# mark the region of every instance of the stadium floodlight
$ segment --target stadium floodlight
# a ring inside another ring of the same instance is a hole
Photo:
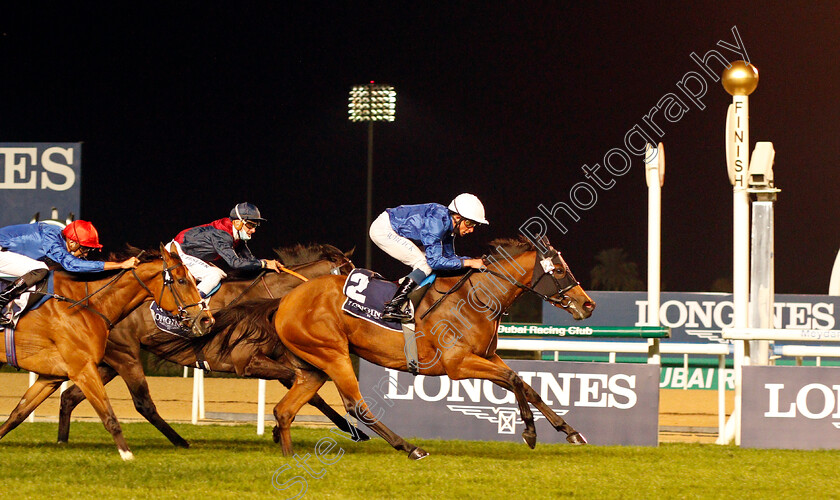
[[[350,90],[349,105],[349,120],[355,122],[368,122],[367,195],[367,201],[365,235],[366,248],[365,261],[365,267],[371,269],[371,241],[367,234],[368,229],[372,222],[373,149],[373,124],[378,121],[393,122],[395,118],[396,92],[391,85],[377,84],[372,80],[368,85],[355,86]]]
[[[350,92],[349,105],[349,119],[356,122],[361,121],[373,122],[378,121],[387,121],[391,122],[395,120],[395,115],[396,93],[393,87],[389,85],[378,84],[372,83],[360,86],[354,86]]]

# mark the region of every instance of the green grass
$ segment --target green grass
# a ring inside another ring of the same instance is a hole
[[[297,475],[307,478],[307,491],[303,498],[489,498],[549,498],[568,497],[591,498],[822,498],[840,495],[840,480],[836,474],[840,451],[747,450],[729,446],[685,444],[666,444],[655,448],[552,445],[540,444],[532,451],[525,444],[412,440],[432,454],[419,462],[407,460],[405,453],[395,452],[381,440],[355,444],[323,429],[292,428],[297,455],[311,454],[307,464],[323,477],[315,479],[296,466],[279,475],[280,485]],[[283,457],[269,435],[256,436],[254,426],[173,426],[193,444],[189,450],[177,449],[148,424],[123,424],[123,429],[136,458],[131,462],[122,462],[111,439],[99,423],[73,423],[69,445],[55,445],[56,423],[24,423],[0,441],[0,478],[7,498],[61,498],[140,499],[197,498],[206,499],[291,498],[299,488],[278,491],[272,487],[273,472],[284,465],[294,465],[294,458]],[[336,448],[325,456],[338,461],[323,467],[313,453],[319,439],[332,436],[345,453],[338,459]]]

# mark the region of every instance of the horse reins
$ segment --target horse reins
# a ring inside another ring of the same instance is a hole
[[[259,282],[261,281],[270,299],[274,297],[265,281],[267,270],[262,270],[254,280],[238,295],[225,306],[227,307],[231,306],[238,302],[241,298]],[[302,275],[280,264],[279,270],[297,278],[304,282],[308,282],[310,280]],[[351,259],[346,259],[346,261],[330,269],[330,274],[338,275],[341,274],[341,268],[349,264],[353,267]]]
[[[167,267],[164,261],[162,270],[164,286],[161,289],[160,297],[155,301],[159,304],[163,297],[164,289],[169,289],[177,306],[180,320],[183,323],[196,319],[188,315],[187,309],[202,303],[187,304],[178,292],[173,286],[174,280],[171,275],[171,270],[176,269],[185,264],[181,263],[171,267]],[[86,302],[95,295],[109,287],[121,278],[130,269],[123,269],[101,287],[92,293],[88,293],[87,288],[87,283],[85,283],[86,292],[86,296],[76,301],[75,300],[52,293],[52,297],[62,301],[71,302],[67,309],[80,305],[87,310],[96,314],[102,318],[111,330],[115,326],[109,318]],[[135,269],[131,269],[132,274],[143,289],[144,288],[153,299],[155,299],[155,295],[137,274]],[[139,259],[145,251],[143,251],[136,257]]]

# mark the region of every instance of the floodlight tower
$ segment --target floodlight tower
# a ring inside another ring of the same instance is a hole
[[[350,90],[349,105],[349,120],[356,122],[368,122],[367,182],[367,196],[365,238],[365,267],[371,269],[371,240],[366,233],[372,222],[373,158],[373,124],[377,121],[393,122],[395,118],[396,91],[391,85],[376,84],[372,80],[368,85],[355,86]]]

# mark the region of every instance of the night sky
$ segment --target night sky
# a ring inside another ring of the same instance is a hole
[[[840,142],[838,91],[840,7],[833,3],[781,2],[752,8],[722,7],[722,2],[663,3],[522,2],[346,3],[328,7],[300,2],[175,2],[171,5],[138,3],[41,5],[33,2],[24,7],[4,7],[0,22],[0,56],[2,60],[0,142],[82,142],[82,217],[95,222],[106,245],[155,246],[185,228],[222,217],[239,201],[255,202],[269,220],[257,233],[251,247],[261,257],[273,247],[318,241],[357,251],[356,263],[364,263],[367,126],[346,119],[349,88],[372,80],[396,87],[397,121],[375,126],[373,216],[389,206],[435,201],[446,204],[459,192],[473,192],[484,201],[491,226],[456,244],[460,254],[480,256],[492,238],[516,236],[520,225],[546,207],[569,199],[571,188],[585,179],[582,165],[602,164],[605,153],[623,145],[624,135],[670,92],[684,99],[689,108],[675,123],[660,119],[667,164],[662,199],[662,282],[664,291],[707,291],[717,278],[732,278],[732,192],[725,169],[724,120],[731,97],[690,59],[714,49],[732,61],[742,58],[717,42],[733,43],[735,25],[751,62],[760,69],[760,83],[750,99],[750,141],[773,141],[776,153],[775,180],[781,190],[776,208],[776,293],[826,293],[840,238],[835,230]],[[608,189],[596,189],[597,201],[574,222],[566,218],[567,234],[552,227],[548,235],[586,288],[597,251],[623,247],[645,276],[647,256],[647,197],[642,160],[634,156],[630,169]],[[676,85],[691,70],[705,77],[706,93],[691,103]],[[373,267],[394,280],[408,270],[375,249]]]

